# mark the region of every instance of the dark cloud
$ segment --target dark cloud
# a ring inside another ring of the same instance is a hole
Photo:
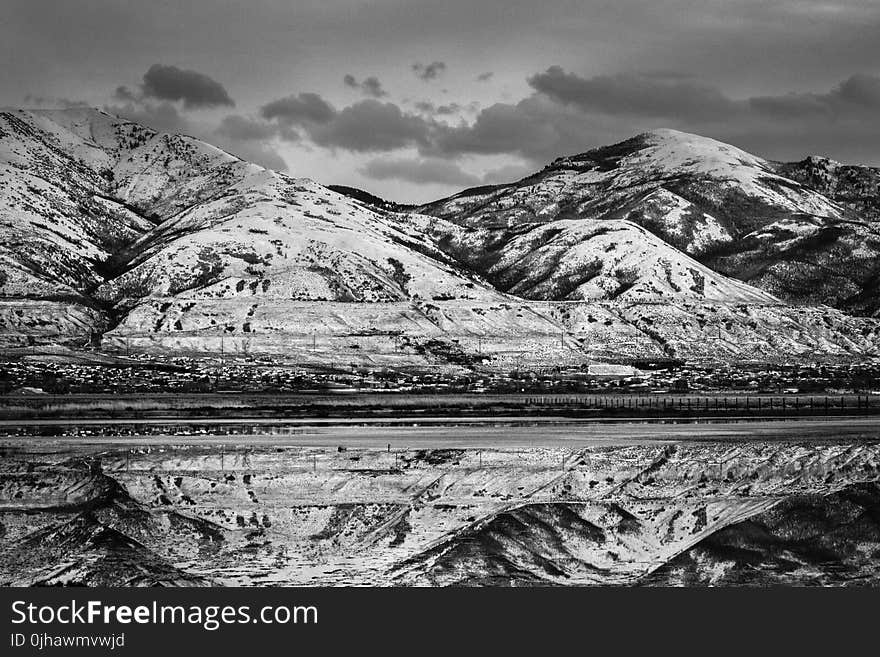
[[[228,117],[220,128],[228,135],[264,137],[274,130],[284,139],[301,135],[320,147],[364,153],[416,148],[422,159],[376,160],[361,172],[379,180],[431,181],[448,185],[475,183],[475,176],[460,170],[453,161],[468,156],[513,156],[522,162],[484,174],[486,182],[499,182],[520,176],[554,158],[622,140],[644,130],[671,127],[721,139],[766,157],[795,159],[807,154],[802,135],[812,134],[812,143],[846,145],[849,152],[866,153],[880,145],[880,135],[874,124],[880,104],[880,79],[867,75],[853,75],[824,93],[802,93],[734,99],[713,86],[674,71],[608,76],[583,77],[554,66],[527,79],[534,92],[518,102],[493,104],[476,112],[473,120],[450,123],[437,120],[442,115],[460,115],[467,109],[455,103],[439,105],[427,99],[415,102],[410,112],[393,103],[368,99],[337,110],[318,94],[300,94],[268,103],[259,112],[264,121]]]
[[[637,116],[699,118],[710,116],[727,116],[739,111],[739,104],[728,98],[718,89],[692,80],[666,76],[622,75],[585,78],[566,72],[559,66],[552,66],[544,72],[529,77],[528,82],[532,88],[560,103],[573,105],[585,112],[620,113]]]
[[[420,117],[405,113],[394,103],[385,103],[374,100],[364,100],[344,108],[331,121],[318,125],[304,126],[312,140],[319,145],[359,152],[388,151],[415,145],[427,145],[431,129],[431,125]]]
[[[274,101],[262,107],[260,115],[277,127],[300,133],[319,146],[356,152],[384,152],[413,147],[426,157],[452,159],[465,155],[489,155],[514,154],[536,163],[554,158],[575,148],[593,146],[609,134],[593,121],[585,121],[583,113],[567,108],[538,93],[515,104],[497,103],[478,112],[473,122],[451,125],[436,121],[434,117],[459,113],[463,107],[453,103],[439,106],[426,100],[415,103],[416,113],[406,112],[394,103],[363,99],[338,111],[317,94],[303,93]]]
[[[861,74],[851,76],[826,93],[796,93],[756,96],[740,100],[729,97],[718,88],[692,79],[688,76],[669,73],[645,75],[634,74],[585,78],[564,71],[561,67],[553,66],[544,72],[529,77],[528,82],[537,92],[561,104],[575,107],[586,115],[598,114],[667,119],[683,124],[698,126],[735,122],[745,124],[755,121],[794,118],[804,120],[828,118],[843,119],[867,118],[865,113],[880,111],[880,77]]]
[[[602,130],[600,125],[591,121],[585,121],[582,114],[567,109],[548,99],[533,95],[514,104],[496,103],[480,111],[472,123],[453,126],[438,125],[434,130],[432,143],[429,149],[448,157],[456,157],[463,154],[480,154],[484,155],[513,154],[538,163],[581,148],[596,144],[595,140]]]
[[[493,78],[495,72],[485,72],[476,76],[476,81],[484,82],[488,81]]]
[[[370,99],[363,100],[338,110],[316,93],[302,93],[297,96],[292,96],[271,102],[261,108],[260,114],[264,119],[275,121],[275,125],[303,131],[316,145],[358,152],[371,152],[386,151],[413,146],[428,146],[432,124],[419,116],[404,112],[397,104]]]
[[[852,76],[842,83],[832,94],[843,101],[859,105],[868,109],[875,110],[880,109],[880,77],[861,74]]]
[[[767,96],[750,98],[748,102],[752,109],[759,114],[771,118],[775,117],[781,119],[795,117],[805,119],[812,117],[829,117],[829,106],[825,103],[820,95],[806,94],[789,94],[781,96]]]
[[[155,64],[144,74],[141,86],[143,97],[166,101],[182,101],[185,108],[205,108],[223,106],[231,106],[235,104],[223,85],[207,75],[191,70],[186,70],[173,66]]]
[[[482,178],[463,171],[458,165],[447,160],[425,159],[375,159],[370,161],[359,170],[363,176],[377,180],[399,180],[419,184],[438,184],[460,186],[472,186],[482,183]]]
[[[802,119],[815,118],[848,119],[859,118],[872,119],[880,109],[880,77],[858,74],[849,77],[825,94],[791,94],[780,96],[762,96],[750,98],[748,102],[753,109],[761,113],[782,118],[797,118]]]
[[[270,102],[260,108],[260,115],[264,118],[270,120],[274,119],[289,125],[314,123],[319,124],[330,122],[337,114],[336,109],[319,95],[315,93],[305,92],[293,97],[293,95]]]
[[[367,77],[362,81],[358,81],[352,74],[346,74],[343,79],[344,83],[347,87],[359,90],[365,95],[377,98],[388,96],[388,92],[384,89],[379,79],[374,76]]]
[[[415,63],[411,66],[417,77],[424,81],[428,81],[436,79],[445,71],[447,67],[445,63],[441,61],[434,61],[429,64]]]

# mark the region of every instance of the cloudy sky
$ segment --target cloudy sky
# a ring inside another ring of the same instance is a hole
[[[0,106],[59,107],[85,103],[166,130],[195,135],[262,164],[323,182],[353,185],[397,201],[426,201],[473,185],[516,179],[560,155],[576,153],[658,127],[672,127],[711,136],[774,159],[796,159],[815,152],[850,162],[880,165],[880,4],[878,0],[359,0],[4,0],[0,31]]]

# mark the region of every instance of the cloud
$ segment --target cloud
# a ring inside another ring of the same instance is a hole
[[[293,95],[270,102],[260,108],[260,115],[264,118],[270,120],[274,119],[284,124],[290,125],[303,124],[318,124],[330,122],[337,114],[337,110],[317,93],[305,92],[293,97]]]
[[[276,122],[278,126],[301,130],[317,145],[329,148],[361,152],[388,151],[415,145],[427,146],[432,125],[422,117],[404,112],[396,104],[373,99],[361,100],[338,111],[318,94],[302,93],[297,96],[291,96],[268,103],[261,108],[260,115],[265,119]]]
[[[120,84],[115,90],[113,96],[115,100],[126,102],[141,102],[142,96],[134,92],[126,86]]]
[[[365,95],[377,98],[388,96],[388,92],[383,88],[381,82],[377,77],[373,76],[368,77],[360,82],[351,74],[346,74],[343,79],[344,83],[347,87],[359,90]]]
[[[726,123],[731,127],[752,122],[792,119],[807,120],[836,119],[863,119],[880,109],[880,77],[862,74],[853,75],[825,93],[794,93],[733,99],[716,87],[673,73],[643,75],[633,74],[584,78],[554,66],[541,73],[528,77],[528,83],[536,92],[562,105],[575,107],[586,115],[597,114],[666,119],[695,127]]]
[[[208,141],[243,159],[274,170],[287,170],[287,164],[271,144],[272,140],[281,134],[280,126],[254,118],[237,115],[228,115],[221,120]]]
[[[232,154],[246,161],[251,162],[272,170],[281,171],[287,170],[287,164],[277,151],[266,142],[246,140],[226,139],[212,140],[214,144]]]
[[[463,171],[458,165],[447,160],[425,159],[375,159],[370,161],[359,170],[363,176],[377,180],[399,180],[419,184],[439,184],[461,186],[473,186],[481,183],[481,178]]]
[[[581,113],[563,107],[549,99],[538,96],[530,96],[514,104],[506,103],[497,103],[481,110],[472,123],[453,126],[438,125],[434,132],[431,146],[427,152],[434,151],[447,157],[457,157],[463,154],[514,154],[536,163],[546,161],[568,152],[596,144],[603,131],[602,126],[592,121],[586,121]]]
[[[584,77],[555,66],[527,78],[533,92],[517,102],[499,102],[481,109],[421,99],[408,111],[393,103],[369,98],[338,109],[315,93],[303,93],[271,102],[259,110],[261,119],[227,118],[221,128],[229,136],[262,138],[274,129],[281,138],[305,138],[318,147],[360,153],[375,153],[414,148],[422,159],[373,160],[361,173],[378,180],[430,181],[450,185],[476,184],[480,180],[493,183],[518,178],[559,156],[578,153],[658,127],[671,127],[724,140],[763,156],[779,159],[797,159],[807,154],[803,134],[811,135],[809,148],[832,152],[839,147],[870,159],[880,146],[875,117],[880,106],[880,78],[863,74],[851,76],[825,92],[769,95],[735,99],[712,85],[673,71]],[[513,156],[521,162],[484,173],[482,177],[460,170],[455,161],[470,156]],[[460,117],[455,123],[438,120],[443,116],[474,116],[469,120]]]
[[[831,94],[842,101],[852,103],[873,110],[880,109],[880,77],[860,74],[852,76],[840,84]]]
[[[432,115],[451,115],[459,113],[463,108],[457,103],[452,103],[437,105],[430,101],[425,100],[414,103],[415,108],[421,112]]]
[[[515,104],[499,103],[479,111],[473,122],[450,125],[435,120],[435,116],[456,114],[464,108],[454,103],[436,105],[428,100],[415,103],[416,113],[405,112],[396,104],[373,99],[361,100],[338,111],[316,93],[302,93],[268,103],[261,108],[260,116],[278,128],[307,137],[317,146],[356,152],[383,152],[415,147],[424,157],[450,159],[473,154],[515,154],[534,162],[540,162],[568,152],[576,145],[595,145],[599,130],[590,122],[584,122],[582,113],[562,107],[550,99],[536,94]],[[245,129],[245,124],[226,127]]]
[[[482,82],[486,82],[493,78],[495,72],[485,72],[476,76],[476,80]]]
[[[265,140],[274,137],[278,132],[277,127],[271,124],[239,115],[228,115],[221,120],[220,125],[216,128],[215,132],[220,135],[233,139],[240,140]]]
[[[197,132],[195,125],[182,115],[174,104],[168,102],[158,103],[144,102],[140,101],[127,103],[120,105],[105,105],[105,111],[128,120],[148,126],[160,132],[191,135]]]
[[[574,106],[585,112],[599,112],[609,114],[625,114],[633,116],[702,118],[709,116],[728,116],[740,110],[739,104],[727,97],[718,89],[692,80],[675,77],[631,74],[585,78],[566,72],[559,66],[553,66],[526,79],[532,88],[559,103]]]
[[[234,106],[234,102],[223,85],[207,75],[191,70],[186,70],[173,66],[155,64],[144,74],[141,88],[143,97],[166,101],[182,101],[185,109],[208,108],[222,106]]]
[[[417,77],[424,81],[430,81],[436,79],[445,71],[447,67],[445,63],[441,61],[434,61],[429,64],[415,63],[411,66]]]
[[[387,151],[414,145],[427,145],[432,126],[420,117],[405,113],[396,104],[371,100],[364,100],[342,109],[331,121],[321,125],[306,126],[307,131],[312,140],[318,145],[360,152]]]
[[[861,74],[851,76],[826,93],[789,94],[781,96],[764,96],[747,99],[751,108],[760,113],[782,119],[787,118],[807,119],[811,118],[844,119],[862,118],[869,119],[880,109],[880,77]]]

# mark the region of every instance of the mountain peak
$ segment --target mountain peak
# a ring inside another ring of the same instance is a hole
[[[697,166],[710,171],[722,164],[732,167],[755,167],[764,169],[767,161],[730,144],[712,138],[671,129],[658,129],[639,135],[647,147],[641,151],[656,162],[670,167]]]
[[[764,174],[768,168],[767,161],[736,147],[712,138],[668,128],[660,128],[641,133],[623,141],[593,149],[577,155],[563,157],[553,161],[545,170],[569,169],[607,171],[626,169],[639,169],[662,170],[678,173],[682,172],[715,176],[740,180],[745,176],[744,169]]]

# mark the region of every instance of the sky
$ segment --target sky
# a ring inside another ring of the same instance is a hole
[[[880,2],[874,0],[185,0],[5,0],[0,26],[0,107],[64,107],[86,104],[167,131],[190,134],[259,164],[324,183],[352,185],[398,202],[425,202],[471,186],[515,180],[560,157],[619,141],[649,129],[668,127],[710,136],[771,159],[794,160],[817,153],[848,163],[880,165]]]

